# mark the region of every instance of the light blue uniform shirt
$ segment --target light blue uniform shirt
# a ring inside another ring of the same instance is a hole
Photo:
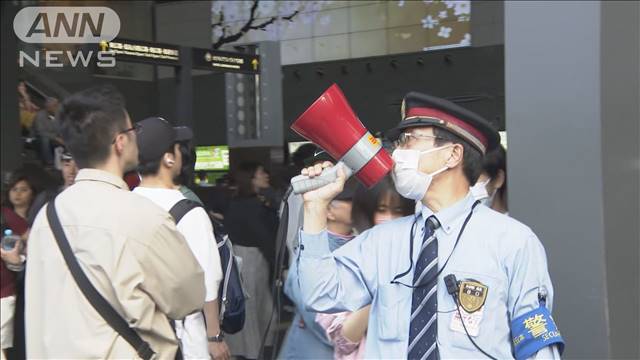
[[[326,333],[326,330],[316,322],[316,312],[308,311],[304,305],[299,287],[298,268],[298,262],[292,261],[284,286],[284,292],[292,301],[296,306],[296,314],[290,326],[277,359],[329,359],[333,358],[334,352],[333,346]],[[347,243],[347,239],[328,233],[329,250],[333,251]],[[299,326],[300,320],[304,321],[304,329]],[[297,255],[297,246],[292,254]]]
[[[478,204],[453,254],[454,244],[462,226],[475,201],[470,193],[463,200],[435,214],[441,225],[436,231],[438,242],[438,264],[441,268],[451,253],[451,258],[438,279],[438,346],[441,358],[477,358],[484,357],[469,340],[466,334],[450,330],[450,324],[456,307],[453,298],[447,292],[443,278],[449,274],[454,274],[458,280],[475,279],[488,287],[483,317],[479,326],[479,335],[473,339],[482,349],[498,359],[513,358],[510,324],[511,319],[539,307],[538,294],[543,290],[547,295],[547,308],[552,308],[553,290],[548,271],[544,248],[531,229],[514,219]],[[399,284],[389,284],[395,276],[409,269],[410,230],[416,220],[412,259],[416,262],[421,246],[425,220],[434,213],[425,206],[417,206],[416,214],[384,223],[363,233],[331,254],[326,231],[313,235],[300,231],[299,273],[301,294],[308,310],[330,313],[357,310],[372,303],[367,334],[366,358],[406,358],[411,310],[412,289]],[[536,358],[559,358],[556,346],[540,350]],[[413,269],[399,280],[406,284],[412,284]]]

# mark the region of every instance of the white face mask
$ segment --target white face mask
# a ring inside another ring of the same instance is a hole
[[[482,182],[476,182],[476,184],[471,187],[470,190],[472,194],[476,200],[481,200],[485,199],[489,197],[489,195],[487,191],[486,186],[490,181],[492,179],[488,179]]]
[[[492,203],[496,193],[494,190],[492,194],[489,194],[486,187],[491,180],[490,178],[482,182],[478,182],[469,189],[476,200],[480,200],[483,205],[490,207]]]
[[[392,157],[395,163],[392,175],[396,189],[400,195],[408,199],[419,201],[422,200],[433,179],[433,177],[447,170],[448,165],[430,174],[423,173],[418,170],[419,161],[422,155],[449,147],[452,145],[447,145],[423,151],[403,149],[397,149],[393,152]]]

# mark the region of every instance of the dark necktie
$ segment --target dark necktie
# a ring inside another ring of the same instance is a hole
[[[408,359],[438,359],[437,340],[437,279],[436,275],[438,271],[438,245],[435,230],[441,225],[433,214],[425,222],[425,227],[422,245],[416,264],[413,281],[414,288],[412,298],[408,353]]]

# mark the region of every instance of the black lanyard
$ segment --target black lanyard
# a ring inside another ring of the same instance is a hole
[[[390,284],[399,284],[411,288],[418,288],[423,287],[430,283],[434,280],[438,278],[445,268],[457,246],[466,227],[473,214],[475,208],[481,201],[476,200],[471,209],[469,213],[465,219],[457,238],[453,248],[451,251],[444,264],[437,273],[426,281],[424,281],[420,284],[416,286],[408,285],[403,283],[397,280],[409,273],[413,267],[413,259],[412,261],[413,252],[414,232],[417,221],[417,217],[415,217],[414,221],[411,228],[410,237],[410,246],[409,257],[410,265],[409,269],[401,274],[396,275]]]

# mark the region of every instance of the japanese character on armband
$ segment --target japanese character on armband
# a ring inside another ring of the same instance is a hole
[[[546,292],[542,288],[538,295],[539,303],[539,307],[524,314],[512,320],[511,327],[512,342],[514,347],[516,359],[526,359],[532,356],[545,347],[557,344],[559,353],[563,353],[565,343],[549,311],[546,307]]]

